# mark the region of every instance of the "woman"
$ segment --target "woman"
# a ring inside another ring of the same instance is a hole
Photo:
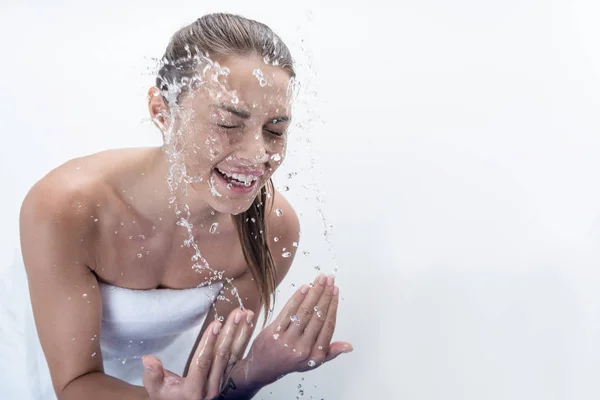
[[[22,249],[35,323],[54,389],[59,399],[249,399],[262,387],[291,372],[310,370],[352,348],[348,342],[331,343],[339,295],[333,276],[319,275],[313,285],[304,285],[290,299],[279,316],[258,335],[243,359],[260,308],[270,309],[273,292],[289,270],[299,238],[299,222],[290,204],[274,190],[270,178],[285,157],[286,133],[291,117],[291,89],[294,76],[293,61],[285,44],[265,24],[228,14],[211,14],[177,31],[168,45],[155,87],[149,90],[149,113],[165,139],[163,147],[112,150],[69,161],[51,172],[32,187],[22,205],[20,224]],[[180,342],[181,336],[192,334],[192,341]]]

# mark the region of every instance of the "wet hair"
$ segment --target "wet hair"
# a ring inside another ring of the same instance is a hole
[[[257,55],[269,63],[280,67],[288,72],[291,77],[295,77],[294,64],[290,51],[281,39],[265,24],[236,15],[223,13],[216,13],[203,16],[192,23],[178,30],[172,37],[162,58],[162,66],[157,75],[156,84],[166,102],[169,91],[175,87],[182,92],[177,94],[177,98],[191,88],[188,81],[198,74],[198,69],[204,57],[209,58],[221,56],[248,56]],[[271,178],[257,196],[248,210],[242,213],[232,216],[239,236],[245,258],[261,296],[261,300],[265,311],[265,323],[272,304],[271,298],[276,287],[274,262],[268,242],[268,231],[265,221],[266,207],[268,197],[272,209],[275,193]]]

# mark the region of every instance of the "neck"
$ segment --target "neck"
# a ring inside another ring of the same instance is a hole
[[[183,182],[172,192],[168,182],[171,163],[167,158],[165,153],[161,147],[150,148],[146,157],[140,163],[139,170],[134,181],[124,185],[129,187],[127,200],[131,202],[137,212],[158,226],[163,225],[172,225],[183,216],[193,225],[208,224],[231,217],[213,209],[205,199],[202,192],[195,189],[193,184],[187,184]],[[190,211],[190,215],[187,219],[186,204]],[[175,195],[175,202],[171,204],[170,199]],[[176,210],[182,211],[178,216]]]

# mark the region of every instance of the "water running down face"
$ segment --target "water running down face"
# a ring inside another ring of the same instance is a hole
[[[288,72],[277,66],[266,64],[259,56],[231,56],[216,58],[201,71],[199,87],[180,97],[176,106],[170,105],[170,109],[165,105],[158,91],[151,92],[150,107],[153,118],[162,124],[166,143],[171,143],[178,154],[176,164],[184,165],[187,191],[191,190],[214,209],[222,213],[238,214],[248,209],[261,188],[266,184],[285,158],[288,128],[291,120],[292,80]],[[176,144],[169,135],[177,136]]]

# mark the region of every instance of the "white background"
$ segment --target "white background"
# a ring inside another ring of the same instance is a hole
[[[336,256],[342,297],[335,339],[352,341],[356,350],[310,373],[289,375],[261,392],[257,399],[295,399],[301,383],[305,399],[597,399],[600,395],[600,275],[597,250],[600,239],[600,112],[600,5],[594,0],[558,0],[342,2],[327,5],[295,2],[106,1],[90,2],[0,0],[0,113],[2,145],[0,151],[2,238],[0,248],[8,263],[17,244],[17,218],[20,202],[30,186],[52,168],[69,159],[109,148],[159,144],[160,136],[147,119],[145,92],[154,81],[147,71],[151,58],[159,58],[173,32],[206,12],[231,11],[269,24],[290,46],[302,68],[314,71],[309,83],[316,92],[303,111],[312,113],[310,131],[299,131],[285,169],[299,174],[288,180],[282,172],[277,185],[289,185],[288,197],[302,217],[302,251],[279,292],[278,310],[298,284],[314,279],[317,264],[330,273]],[[331,247],[325,241],[314,186],[325,192],[320,208],[331,226]]]

